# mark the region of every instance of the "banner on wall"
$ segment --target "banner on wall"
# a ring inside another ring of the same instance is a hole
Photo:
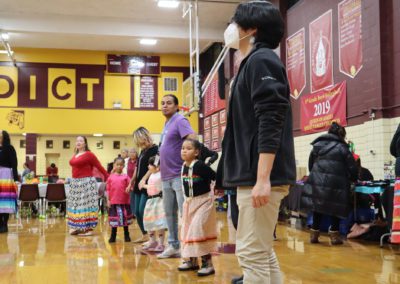
[[[333,121],[337,122],[343,126],[347,126],[346,113],[346,106],[347,108],[346,99],[346,82],[344,81],[330,88],[325,89],[315,93],[304,96],[301,99],[301,129],[303,133],[315,133],[327,130]]]
[[[141,108],[142,109],[157,109],[158,105],[157,101],[158,83],[158,79],[155,77],[146,76],[138,77],[140,76],[131,77],[131,84],[133,84],[133,92],[131,92],[131,109]]]
[[[219,77],[215,76],[212,81],[209,87],[204,96],[204,116],[206,117],[221,110],[225,108],[225,100],[221,100],[218,93],[218,78]]]
[[[315,92],[328,87],[332,86],[334,82],[333,77],[333,61],[332,38],[332,10],[330,10],[309,24],[310,42],[310,66],[311,92]]]
[[[339,39],[339,62],[340,72],[352,78],[356,76],[363,66],[362,34],[362,11],[361,0],[344,0],[338,4],[338,17]]]
[[[287,73],[290,84],[290,94],[295,100],[299,97],[304,89],[306,84],[305,53],[305,29],[303,28],[294,34],[287,38],[286,43],[286,63]]]

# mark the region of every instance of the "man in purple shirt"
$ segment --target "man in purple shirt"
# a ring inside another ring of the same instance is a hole
[[[179,109],[179,103],[177,97],[173,95],[165,95],[161,101],[163,115],[167,118],[161,137],[160,158],[160,168],[163,185],[163,200],[169,234],[168,240],[169,246],[164,252],[158,255],[158,258],[165,258],[178,257],[180,254],[180,244],[178,236],[178,208],[180,216],[182,212],[183,198],[181,176],[181,170],[183,163],[181,156],[181,150],[183,142],[186,138],[198,139],[197,138],[189,122],[185,117],[178,113]]]

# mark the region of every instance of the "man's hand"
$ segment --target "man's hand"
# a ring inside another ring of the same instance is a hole
[[[265,206],[269,201],[270,196],[271,192],[271,184],[269,180],[265,181],[258,181],[252,190],[252,199],[253,207],[255,208],[259,208]]]

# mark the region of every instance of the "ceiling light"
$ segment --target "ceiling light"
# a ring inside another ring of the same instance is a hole
[[[93,134],[94,137],[103,137],[103,134]]]
[[[140,44],[145,45],[154,45],[158,42],[157,41],[156,39],[141,39],[140,42]]]
[[[165,8],[177,8],[179,5],[179,1],[173,0],[159,0],[158,3],[158,7]]]
[[[0,54],[7,54],[9,53],[5,50],[0,50]],[[11,55],[12,54],[15,52],[11,51]]]
[[[26,136],[26,133],[22,133],[23,136]]]
[[[6,41],[9,40],[9,34],[5,32],[2,32],[1,34],[1,38]]]

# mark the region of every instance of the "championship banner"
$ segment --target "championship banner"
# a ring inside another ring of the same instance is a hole
[[[332,10],[330,10],[309,24],[310,39],[310,67],[311,91],[312,93],[333,85],[333,62],[332,39]]]
[[[347,108],[346,99],[346,81],[344,81],[332,87],[313,94],[302,96],[301,101],[301,129],[303,133],[315,133],[326,130],[328,129],[332,122],[337,122],[343,126],[347,126],[346,113],[346,106]]]
[[[362,11],[361,0],[344,0],[338,4],[338,17],[339,39],[339,67],[341,72],[350,77],[354,78],[363,66],[362,34]]]
[[[305,87],[306,83],[305,50],[305,29],[303,28],[294,34],[287,38],[286,43],[286,63],[287,73],[290,84],[290,94],[294,99],[298,99]]]

